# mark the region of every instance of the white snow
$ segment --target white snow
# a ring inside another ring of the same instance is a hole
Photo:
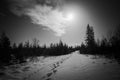
[[[36,58],[34,61],[27,60],[29,61],[27,63],[15,65],[7,66],[5,70],[4,71],[0,70],[0,80],[120,80],[120,65],[115,61],[107,59],[103,57],[94,56],[90,55],[84,55],[79,53],[79,50],[68,55],[61,56],[55,57],[40,57]]]

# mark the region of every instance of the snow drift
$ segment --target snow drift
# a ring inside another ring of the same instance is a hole
[[[14,65],[8,66],[5,67],[5,70],[0,70],[0,80],[120,80],[120,66],[117,62],[107,59],[103,57],[88,55],[82,55],[77,51],[72,53],[71,54],[57,57],[46,57],[48,58],[43,57],[39,57],[37,58],[33,61],[29,61],[29,59],[27,63],[26,63]]]

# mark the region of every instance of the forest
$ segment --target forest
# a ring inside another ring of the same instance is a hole
[[[114,33],[115,34],[111,35],[109,39],[105,38],[104,38],[101,40],[95,40],[94,30],[93,27],[88,24],[86,28],[86,32],[85,41],[82,42],[82,44],[74,47],[73,46],[69,46],[61,40],[60,39],[59,43],[51,43],[50,46],[45,46],[47,45],[41,46],[39,44],[39,40],[35,38],[31,44],[29,41],[28,41],[20,43],[17,45],[16,43],[12,44],[9,38],[4,31],[0,37],[0,64],[3,65],[7,65],[21,63],[26,62],[27,57],[28,58],[32,58],[42,56],[46,56],[44,57],[51,56],[56,56],[70,54],[72,52],[76,51],[80,51],[80,54],[87,54],[98,55],[102,55],[108,58],[115,59],[119,62],[120,62],[120,53],[119,55],[120,49],[119,50],[120,46],[120,24]]]

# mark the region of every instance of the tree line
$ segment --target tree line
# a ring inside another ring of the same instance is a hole
[[[100,55],[104,55],[105,57],[112,58],[116,59],[119,63],[120,61],[120,25],[117,27],[112,36],[111,34],[109,38],[110,39],[104,38],[101,40],[95,40],[94,31],[93,27],[89,25],[88,24],[86,31],[85,43],[82,43],[81,46],[78,46],[77,49],[80,50],[81,53],[84,54],[90,54],[97,55],[95,54]]]
[[[12,45],[10,40],[5,33],[2,33],[1,37],[0,35],[0,64],[5,64],[3,63],[7,64],[6,63],[8,64],[19,63],[25,62],[27,58],[33,58],[39,56],[57,56],[62,55],[69,54],[74,51],[79,50],[81,54],[84,54],[103,55],[107,57],[112,57],[116,59],[118,61],[120,61],[120,55],[119,53],[120,49],[119,51],[120,45],[120,30],[119,26],[114,33],[114,35],[112,35],[109,39],[105,38],[101,39],[103,40],[97,40],[96,42],[95,38],[94,31],[93,27],[88,24],[86,30],[85,42],[83,43],[82,41],[82,44],[75,47],[69,46],[65,43],[63,43],[60,39],[59,43],[54,43],[56,44],[51,43],[49,47],[45,45],[44,46],[40,46],[39,44],[39,40],[35,38],[31,44],[29,41],[27,41],[24,43],[19,43],[17,46],[16,43],[13,44]]]
[[[0,64],[5,64],[3,63],[7,64],[20,63],[21,63],[25,62],[27,58],[32,58],[40,56],[56,56],[68,54],[72,52],[74,51],[72,50],[74,50],[72,46],[68,46],[68,45],[62,42],[62,40],[59,41],[59,43],[51,43],[49,47],[45,45],[44,46],[40,46],[39,44],[39,40],[35,38],[34,38],[32,43],[31,43],[28,41],[27,41],[24,43],[19,43],[18,45],[15,43],[13,44],[12,45],[10,40],[5,33],[2,33],[1,37],[0,38]]]

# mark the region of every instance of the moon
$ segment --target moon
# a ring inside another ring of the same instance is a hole
[[[63,18],[67,21],[73,21],[75,18],[75,14],[72,12],[66,12],[63,17],[65,17]]]
[[[66,19],[70,21],[74,19],[74,14],[73,13],[69,13],[66,15]]]

